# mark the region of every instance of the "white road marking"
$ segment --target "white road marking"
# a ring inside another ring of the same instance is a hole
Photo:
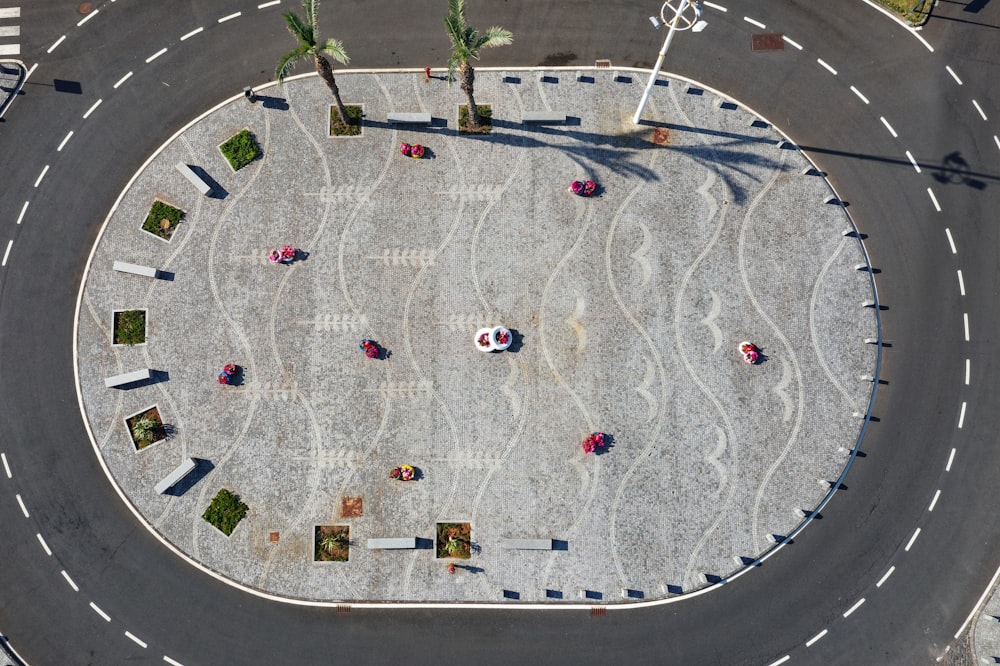
[[[61,152],[61,151],[70,138],[72,137],[74,133],[73,131],[69,131],[69,132],[59,145],[57,149],[57,152]]]
[[[969,320],[968,313],[963,313],[964,328],[965,334],[965,340],[966,342],[970,341],[969,328]]]
[[[941,493],[941,489],[937,489],[935,494],[928,508],[928,512],[932,512],[939,498]],[[964,402],[963,405],[964,407]]]
[[[945,471],[949,473],[956,453],[956,448],[953,448],[949,456],[948,462],[947,462]]]
[[[955,81],[959,85],[963,85],[962,81],[950,66],[946,66],[945,68]]]
[[[20,507],[25,518],[30,518],[29,513],[26,507],[20,494],[16,494],[16,499]]]
[[[241,16],[241,12],[237,12],[235,13],[218,19],[218,23],[220,23],[225,22],[238,17]]]
[[[917,32],[911,28],[910,30],[911,34],[919,40],[930,52],[934,52],[934,48]]]
[[[16,37],[20,36],[20,26],[0,26],[0,37]]]
[[[906,155],[907,157],[918,174],[922,172],[919,165],[916,161],[912,155],[910,151],[906,151]]]
[[[966,359],[965,381],[965,385],[970,385],[970,376],[971,364],[970,359]]]
[[[828,629],[824,629],[804,644],[806,647],[810,647],[822,638],[828,633]]]
[[[961,408],[960,415],[958,423],[958,428],[960,429],[963,427],[966,410],[967,404],[966,402],[963,402]]]
[[[38,66],[38,62],[32,65],[32,66],[28,71],[26,77],[27,80],[27,77],[28,79]]]
[[[880,120],[886,128],[894,138],[898,138],[898,135],[894,129],[884,117],[880,117]]]
[[[122,77],[119,81],[114,84],[113,88],[116,89],[118,88],[127,80],[134,74],[130,70],[127,74]]]
[[[865,603],[865,598],[861,598],[861,599],[845,612],[842,614],[845,619],[855,612],[861,605]]]
[[[0,460],[2,462],[7,478],[10,479],[12,478],[12,474],[5,453],[0,453]]]
[[[759,21],[755,21],[748,16],[743,16],[743,20],[752,25],[756,26],[762,30],[768,27]]]
[[[30,202],[26,200],[17,219],[16,225],[20,225]]]
[[[919,535],[922,529],[918,527],[913,534],[904,549],[905,552],[908,552]]]
[[[262,4],[258,5],[258,9],[261,9],[279,4],[280,4],[280,0],[271,0],[270,2],[266,2]],[[727,11],[725,9],[711,3],[705,2],[704,5],[723,11]]]
[[[835,69],[823,60],[818,58],[817,61],[818,63],[832,74],[837,76],[838,72]]]
[[[48,556],[53,555],[51,550],[40,533],[36,533],[36,537]]]
[[[791,45],[799,50],[803,50],[803,47],[798,43],[788,37],[783,35],[782,37],[785,42]]]
[[[124,635],[143,648],[147,648],[148,645],[130,632],[126,630]]]
[[[998,148],[999,150],[1000,148],[1000,137],[999,137],[996,135],[994,135],[993,138]]]
[[[73,589],[76,592],[80,592],[78,587],[65,570],[62,570],[61,573],[64,578],[67,582]]]
[[[892,574],[896,568],[893,566],[891,566],[876,584],[876,587],[879,588],[883,585]]]
[[[937,212],[941,212],[941,208],[938,201],[931,188],[927,187],[927,191]]]
[[[11,7],[9,8],[0,8],[0,19],[15,18],[20,18],[20,7]]]
[[[950,229],[946,228],[945,231],[953,254],[957,254],[957,250],[953,239],[951,234]]]
[[[51,53],[56,48],[66,39],[66,35],[63,35],[55,41],[47,50],[47,53]]]
[[[46,174],[49,168],[49,165],[45,165],[42,170],[40,174],[34,184],[34,188],[38,188],[42,180]]]
[[[850,88],[867,106],[870,102],[853,84]]]
[[[167,51],[166,46],[146,59],[145,61],[147,64],[151,62],[160,56]]]
[[[769,666],[778,666],[785,663],[791,659],[790,655],[785,655],[784,657],[771,663]]]
[[[968,624],[977,613],[989,594],[993,589],[993,587],[1000,575],[1000,568],[998,568],[983,593],[970,613],[960,627],[954,636],[956,640],[963,632]]]
[[[98,14],[100,10],[94,10],[91,12],[77,23],[77,27],[81,26]]]
[[[8,259],[9,254],[12,248],[13,240],[11,239],[8,243],[6,250],[3,257],[2,262],[0,262],[0,267],[5,267]]]
[[[163,661],[167,662],[173,666],[182,666],[184,665],[177,661],[172,659],[169,656],[165,655],[163,657]]]
[[[203,31],[204,29],[202,26],[184,35],[180,39],[180,41],[184,41],[189,38]]]
[[[981,117],[984,121],[988,120],[987,116],[977,101],[973,98],[972,103],[976,109]]]
[[[957,273],[960,289],[960,293],[963,297],[966,295],[964,281],[961,269],[957,269]]]
[[[102,103],[102,99],[98,99],[88,110],[83,116],[83,119],[87,119],[96,108]]]
[[[0,46],[0,55],[6,55],[11,56],[20,55],[20,44],[4,44]]]
[[[90,607],[98,614],[108,622],[112,621],[110,617],[94,603],[90,601]]]

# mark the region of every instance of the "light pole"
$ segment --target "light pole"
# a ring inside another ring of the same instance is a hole
[[[669,29],[655,65],[632,121],[634,124],[638,124],[661,68],[670,45],[676,31],[690,29],[696,26],[701,16],[702,10],[701,3],[697,0],[674,0],[676,6],[669,0],[662,5],[660,12],[660,17],[663,24],[669,23]],[[673,16],[669,21],[664,14],[668,7],[673,11]],[[693,9],[693,17],[685,15],[688,9]],[[653,23],[658,26],[654,18]]]

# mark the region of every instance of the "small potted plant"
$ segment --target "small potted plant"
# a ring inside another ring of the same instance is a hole
[[[222,372],[219,373],[217,380],[220,385],[226,385],[231,384],[235,376],[239,370],[239,366],[233,363],[227,363],[224,367]]]
[[[502,351],[510,347],[512,340],[512,334],[508,328],[501,326],[496,326],[490,331],[490,336],[494,349]]]
[[[425,148],[419,144],[415,144],[411,146],[410,155],[412,158],[419,159],[423,157]]]
[[[407,463],[398,467],[393,468],[389,474],[389,478],[402,481],[410,481],[415,479],[415,468]]]
[[[495,348],[491,328],[485,328],[478,330],[475,336],[476,347],[481,351],[486,352],[492,352]]]
[[[606,445],[604,433],[598,432],[594,432],[585,438],[582,443],[582,447],[585,453],[595,453],[599,448],[603,448]]]
[[[571,192],[576,195],[588,197],[592,195],[596,189],[596,183],[590,180],[584,181],[579,181],[575,180],[571,182],[570,189]]]
[[[753,365],[757,363],[759,359],[759,351],[754,343],[746,341],[740,343],[739,348],[745,362],[745,363]]]
[[[379,346],[373,341],[368,339],[359,340],[359,347],[365,354],[366,358],[374,359],[379,356]]]

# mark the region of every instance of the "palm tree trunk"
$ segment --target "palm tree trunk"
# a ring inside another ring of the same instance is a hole
[[[327,59],[319,53],[315,53],[315,62],[317,70],[322,78],[333,94],[341,119],[344,124],[349,124],[349,119],[346,108],[343,103],[340,96],[339,89],[334,79],[332,67]]]
[[[474,87],[474,72],[473,67],[467,62],[463,62],[458,69],[462,80],[461,87],[463,91],[467,94],[469,110],[469,115],[472,127],[478,129],[481,125],[481,119],[478,112],[478,108],[475,102],[473,89]]]

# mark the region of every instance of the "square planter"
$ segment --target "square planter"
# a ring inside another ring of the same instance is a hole
[[[124,421],[128,436],[134,447],[137,452],[145,450],[162,441],[167,440],[167,434],[162,421],[157,405],[153,405],[124,418]],[[153,423],[153,428],[150,430],[148,438],[138,439],[134,432],[134,425],[141,418],[149,418]]]
[[[350,527],[346,525],[315,525],[314,530],[314,562],[349,562],[350,540]]]
[[[459,104],[457,114],[457,122],[456,126],[459,134],[478,135],[486,135],[491,134],[492,128],[492,107],[488,104],[476,104],[482,121],[481,129],[477,131],[472,131],[464,128],[470,121],[470,116],[468,110],[468,104]]]
[[[263,155],[262,151],[254,135],[249,128],[245,128],[218,146],[219,151],[232,171],[235,173],[259,158]]]
[[[112,346],[124,346],[145,345],[148,332],[148,324],[147,309],[133,309],[129,310],[113,310]]]
[[[471,555],[471,523],[465,522],[438,522],[436,526],[435,553],[437,559],[446,558],[470,559]]]
[[[356,121],[356,125],[351,125],[350,129],[357,131],[350,133],[335,133],[335,122],[339,123],[340,116],[336,104],[330,104],[327,119],[328,135],[332,138],[359,138],[363,136],[363,127],[364,105],[348,104],[344,103],[351,119]]]
[[[141,227],[142,230],[165,242],[170,242],[179,224],[185,215],[184,211],[156,197],[151,206],[146,218]]]
[[[240,496],[225,488],[221,488],[213,499],[210,505],[201,517],[226,536],[230,536],[245,516],[249,507],[241,501]]]

